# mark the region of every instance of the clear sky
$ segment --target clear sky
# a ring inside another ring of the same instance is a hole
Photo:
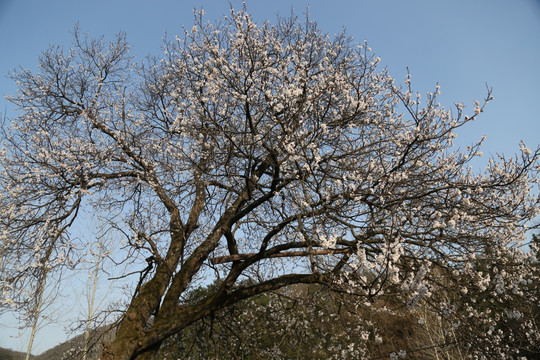
[[[358,42],[366,40],[375,53],[382,57],[382,63],[399,82],[404,81],[407,67],[412,75],[413,88],[421,93],[433,91],[437,82],[441,87],[440,102],[448,108],[455,102],[462,102],[472,111],[474,100],[481,100],[486,94],[486,84],[494,89],[494,100],[477,121],[459,132],[458,144],[467,144],[479,139],[483,134],[487,136],[483,152],[487,155],[499,153],[511,155],[519,151],[520,139],[533,150],[540,144],[540,0],[461,0],[445,1],[423,0],[277,0],[271,1],[247,0],[247,8],[257,21],[274,21],[277,14],[288,15],[293,7],[300,17],[308,10],[312,19],[318,22],[321,28],[332,35],[344,29]],[[159,55],[164,34],[172,37],[181,30],[181,25],[191,28],[194,8],[204,8],[208,19],[215,19],[227,13],[231,3],[236,8],[241,8],[241,1],[211,0],[200,1],[186,0],[85,0],[0,0],[0,91],[2,95],[16,91],[13,82],[4,76],[11,69],[21,66],[33,70],[40,52],[52,44],[70,47],[74,24],[78,22],[81,29],[92,37],[104,36],[110,38],[119,31],[126,32],[134,53],[140,60],[148,54]],[[33,353],[37,354],[67,339],[63,329],[63,323],[58,326],[43,329],[38,334]],[[14,325],[5,318],[0,318],[0,346],[23,350],[26,338],[12,338],[18,332],[5,324]],[[1,97],[0,112],[12,116],[12,106]],[[74,306],[65,306],[66,312]]]

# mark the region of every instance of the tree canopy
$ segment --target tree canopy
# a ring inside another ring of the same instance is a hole
[[[2,125],[0,171],[1,307],[31,308],[37,296],[31,296],[47,276],[76,267],[84,249],[71,230],[84,220],[82,209],[92,209],[121,244],[110,258],[144,270],[118,322],[117,334],[101,355],[106,359],[152,359],[163,341],[209,315],[256,295],[297,283],[318,283],[335,291],[356,295],[356,306],[366,308],[379,301],[412,311],[421,305],[437,316],[456,334],[456,341],[476,346],[470,350],[473,356],[518,356],[512,341],[519,338],[521,349],[540,339],[536,319],[524,315],[523,309],[505,306],[516,299],[535,302],[538,295],[531,269],[535,255],[523,250],[528,228],[540,209],[538,194],[539,149],[531,150],[523,144],[515,157],[492,157],[483,171],[473,171],[472,163],[481,153],[482,139],[463,150],[452,145],[457,129],[476,119],[492,99],[490,90],[482,102],[475,101],[469,114],[462,103],[448,109],[438,104],[439,86],[424,97],[413,91],[409,77],[402,86],[376,64],[380,61],[366,44],[356,44],[345,32],[330,38],[311,19],[280,18],[274,23],[255,24],[246,11],[234,11],[216,23],[207,22],[198,12],[193,27],[165,44],[163,56],[138,63],[131,58],[125,35],[119,35],[115,41],[91,40],[77,31],[72,49],[53,47],[42,54],[36,74],[23,69],[12,74],[20,89],[10,98],[19,114]],[[213,281],[218,285],[196,301],[188,301],[189,289]],[[501,323],[515,320],[520,324],[499,333]],[[365,336],[377,342],[380,335],[374,330]]]

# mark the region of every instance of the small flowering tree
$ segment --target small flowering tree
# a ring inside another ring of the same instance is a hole
[[[23,70],[13,74],[20,91],[10,99],[20,114],[2,127],[3,148],[0,154],[0,217],[2,306],[28,306],[28,295],[44,275],[72,265],[81,245],[70,234],[80,221],[81,209],[93,208],[112,229],[125,235],[122,248],[110,256],[117,262],[130,262],[140,277],[133,282],[132,297],[119,322],[116,338],[104,348],[103,359],[143,359],[153,357],[164,340],[210,314],[252,296],[298,283],[317,283],[358,296],[358,307],[390,296],[411,310],[426,305],[453,330],[460,329],[469,336],[457,340],[478,345],[477,354],[489,348],[504,356],[511,354],[506,337],[489,334],[490,326],[508,315],[518,322],[517,310],[490,306],[524,294],[529,278],[530,255],[518,249],[526,238],[527,224],[538,214],[539,200],[533,186],[537,181],[539,150],[532,151],[522,144],[518,157],[491,159],[483,172],[474,172],[469,163],[480,154],[481,141],[462,150],[452,147],[456,130],[476,118],[491,99],[491,93],[466,116],[463,104],[450,111],[437,103],[438,88],[424,99],[413,93],[409,79],[404,87],[397,85],[365,44],[357,45],[344,33],[332,38],[322,33],[312,21],[299,22],[296,18],[279,19],[276,25],[254,23],[246,11],[234,12],[217,24],[207,23],[199,13],[192,29],[166,44],[164,56],[139,65],[132,62],[124,35],[108,45],[76,34],[73,49],[50,48],[40,59],[38,73]],[[219,286],[193,304],[183,298],[195,285],[215,280]],[[523,335],[538,339],[538,331],[524,321]],[[470,333],[470,318],[483,325]],[[371,338],[380,342],[382,337],[374,329]],[[396,357],[405,354],[404,349],[396,349]]]

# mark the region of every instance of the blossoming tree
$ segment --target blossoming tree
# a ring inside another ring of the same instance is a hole
[[[137,64],[130,57],[124,35],[109,44],[76,34],[73,49],[50,48],[40,59],[38,73],[23,70],[12,74],[20,89],[11,99],[19,114],[2,128],[3,149],[0,154],[0,221],[2,306],[30,306],[27,294],[45,275],[74,265],[81,248],[71,233],[80,221],[81,209],[91,209],[124,238],[122,249],[110,257],[129,263],[141,273],[132,290],[132,298],[119,321],[116,338],[104,348],[104,359],[151,359],[164,340],[212,313],[252,296],[298,283],[315,283],[357,295],[361,307],[390,294],[412,310],[422,304],[447,321],[451,329],[464,329],[462,341],[508,353],[507,341],[487,333],[504,317],[521,320],[523,334],[538,339],[538,330],[517,309],[493,308],[493,301],[503,304],[513,296],[530,297],[530,255],[519,250],[531,220],[538,214],[539,200],[533,186],[537,182],[539,150],[532,151],[522,144],[519,156],[492,158],[483,172],[474,172],[469,163],[480,154],[481,140],[464,150],[452,147],[456,130],[476,118],[491,99],[491,93],[467,115],[462,104],[448,110],[437,103],[438,87],[424,99],[412,91],[410,81],[399,87],[386,71],[377,69],[378,60],[365,44],[357,45],[344,33],[332,38],[322,33],[313,21],[300,22],[293,17],[278,20],[276,25],[254,23],[246,11],[234,12],[214,25],[197,14],[193,28],[165,45],[164,57]],[[212,293],[192,304],[182,298],[193,285],[217,281]],[[467,317],[475,319],[478,332],[467,331]],[[380,333],[363,336],[381,341]]]

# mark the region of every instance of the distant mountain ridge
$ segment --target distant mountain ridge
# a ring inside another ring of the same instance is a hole
[[[10,349],[2,348],[0,346],[0,360],[24,360],[26,357],[26,353],[15,351]],[[39,359],[31,354],[30,359],[34,360]]]
[[[63,354],[71,348],[71,341],[69,340],[65,342],[50,349],[39,355],[31,355],[30,358],[32,360],[58,360],[62,359]],[[0,360],[24,360],[26,357],[26,353],[0,347]]]
[[[84,338],[84,334],[81,334],[70,339],[46,351],[39,355],[31,355],[30,358],[32,360],[61,360],[70,350],[79,348],[82,343]],[[26,353],[16,351],[0,347],[0,360],[24,360],[26,357]],[[98,358],[96,351],[91,351],[86,359],[93,360]]]

